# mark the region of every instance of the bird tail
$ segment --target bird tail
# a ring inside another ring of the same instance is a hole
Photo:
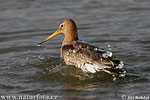
[[[126,72],[123,67],[124,67],[124,65],[122,61],[118,60],[112,60],[113,66],[111,68],[107,68],[106,67],[105,72],[112,74],[110,73],[115,74],[116,74],[120,76],[120,77],[124,77],[126,73]]]

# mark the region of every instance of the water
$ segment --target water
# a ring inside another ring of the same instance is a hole
[[[150,56],[150,27],[150,0],[112,0],[114,1],[106,0],[61,0],[0,0],[0,95],[34,95],[38,94],[45,95],[57,95],[59,100],[107,100],[121,100],[123,95],[130,96],[148,96],[150,93]],[[81,70],[70,66],[66,66],[62,59],[60,59],[60,48],[64,35],[60,35],[39,46],[36,45],[52,33],[56,31],[60,22],[63,18],[70,18],[74,19],[78,26],[80,39],[105,49],[113,52],[113,57],[120,59],[125,63],[125,69],[128,75],[124,78],[118,78],[116,79],[111,76],[104,73],[89,76],[81,72]]]

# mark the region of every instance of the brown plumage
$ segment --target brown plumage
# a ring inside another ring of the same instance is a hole
[[[72,19],[66,19],[61,22],[58,30],[47,38],[40,43],[38,44],[41,44],[52,38],[61,33],[64,33],[65,35],[64,42],[63,40],[61,51],[61,56],[64,60],[67,65],[72,65],[82,69],[85,72],[94,73],[100,71],[104,71],[111,74],[118,73],[122,74],[126,72],[122,70],[123,66],[123,62],[118,60],[114,60],[111,58],[112,54],[110,51],[105,51],[104,49],[100,48],[97,47],[89,44],[85,42],[79,40],[78,37],[77,27],[75,23]]]

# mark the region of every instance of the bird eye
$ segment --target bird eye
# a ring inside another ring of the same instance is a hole
[[[62,24],[59,26],[63,27],[65,25]]]

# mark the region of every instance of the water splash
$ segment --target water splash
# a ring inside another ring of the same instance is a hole
[[[105,58],[112,57],[112,52],[108,51],[105,52],[107,53],[103,53],[102,56]]]
[[[115,67],[118,69],[123,69],[124,64],[121,60],[118,66]]]
[[[39,55],[38,58],[40,59],[44,59],[44,56]]]
[[[94,48],[95,51],[99,50],[97,49],[99,48]]]
[[[95,52],[96,51],[104,52],[105,50],[101,48],[94,48]]]
[[[41,46],[39,43],[37,46]]]
[[[111,45],[109,45],[107,46],[109,51],[111,51],[112,50]]]
[[[113,77],[113,81],[116,82],[117,79],[114,75]]]
[[[126,73],[126,71],[124,71],[118,76],[121,77],[125,77]]]
[[[109,57],[112,57],[112,52],[108,51],[106,52]]]

